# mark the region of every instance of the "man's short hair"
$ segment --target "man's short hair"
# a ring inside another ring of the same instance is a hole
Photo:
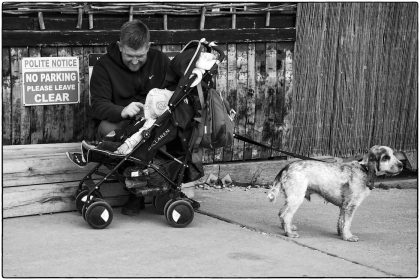
[[[148,45],[150,41],[150,33],[148,28],[142,21],[138,20],[132,20],[134,21],[129,21],[123,24],[120,31],[120,43],[129,47],[135,50]]]

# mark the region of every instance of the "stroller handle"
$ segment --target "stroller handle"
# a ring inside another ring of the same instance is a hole
[[[219,61],[221,62],[225,59],[225,55],[223,50],[213,42],[211,42],[210,41],[209,46],[217,52],[219,53]]]

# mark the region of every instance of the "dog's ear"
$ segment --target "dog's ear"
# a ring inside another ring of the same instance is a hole
[[[368,156],[367,167],[368,171],[367,182],[367,186],[371,189],[373,188],[376,175],[379,169],[379,164],[380,156],[379,154],[380,146],[373,146],[370,150]]]

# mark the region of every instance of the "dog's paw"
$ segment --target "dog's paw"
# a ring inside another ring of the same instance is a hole
[[[354,235],[352,235],[348,237],[343,237],[343,240],[351,242],[356,242],[360,239],[356,236]]]
[[[271,202],[275,202],[276,198],[276,196],[271,192],[269,192],[267,196],[268,200]]]
[[[286,236],[292,238],[298,238],[299,236],[300,235],[295,232],[286,232]]]
[[[291,225],[291,230],[293,231],[297,231],[297,229],[298,229],[296,225]]]

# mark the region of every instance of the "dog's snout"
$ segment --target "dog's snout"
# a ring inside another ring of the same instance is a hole
[[[404,169],[402,168],[404,167],[402,162],[399,162],[397,165],[398,169],[400,170]]]

